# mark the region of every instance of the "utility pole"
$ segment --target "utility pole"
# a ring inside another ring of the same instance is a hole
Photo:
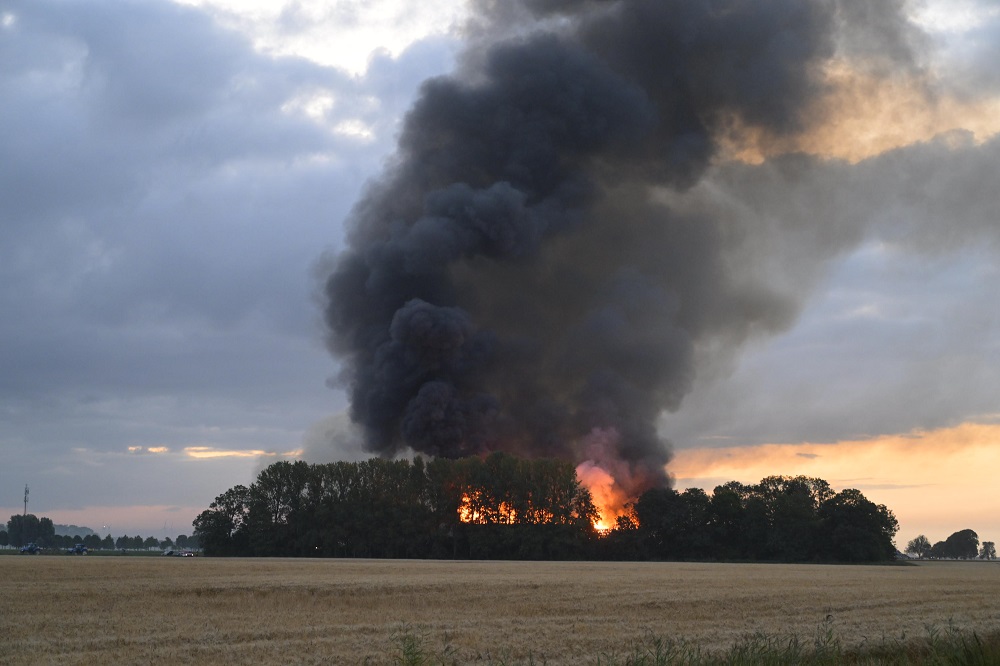
[[[26,545],[27,531],[26,510],[28,501],[29,491],[28,485],[26,483],[25,487],[24,498],[24,512],[21,527],[22,533],[21,538],[22,542],[22,545]]]

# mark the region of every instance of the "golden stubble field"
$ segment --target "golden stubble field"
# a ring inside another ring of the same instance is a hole
[[[1000,628],[1000,565],[980,562],[923,563],[916,566],[842,566],[755,564],[480,562],[37,556],[0,557],[0,664],[185,663],[392,663],[402,634],[418,636],[433,653],[449,652],[458,663],[489,661],[577,664],[627,649],[629,642],[654,636],[689,639],[707,647],[726,648],[742,636],[757,631],[810,638],[828,625],[847,643],[926,635],[927,624],[943,627],[952,622],[964,629],[986,631]]]

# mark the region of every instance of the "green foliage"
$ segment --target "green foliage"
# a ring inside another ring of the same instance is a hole
[[[460,663],[455,656],[455,650],[451,645],[447,644],[437,653],[426,646],[426,636],[416,632],[408,626],[393,633],[391,639],[394,645],[393,663],[402,666],[424,666],[452,664]]]
[[[142,550],[146,548],[146,540],[144,540],[142,536],[138,535],[131,537],[124,535],[115,540],[114,545],[115,549],[134,550]]]
[[[906,548],[904,552],[911,555],[915,555],[922,559],[931,551],[931,545],[926,536],[921,534],[907,543]]]
[[[7,526],[10,545],[18,548],[30,543],[34,543],[41,547],[50,547],[55,545],[55,534],[54,525],[51,519],[43,517],[40,519],[33,514],[15,514],[10,517]]]
[[[755,486],[733,482],[716,488],[712,496],[699,489],[653,488],[643,494],[610,532],[599,536],[593,526],[599,515],[588,490],[582,487],[571,464],[555,460],[526,460],[496,452],[488,456],[451,460],[415,461],[375,459],[314,465],[282,460],[263,470],[249,487],[237,486],[222,494],[194,520],[195,535],[208,555],[492,559],[624,559],[824,561],[870,562],[893,559],[897,522],[891,511],[866,499],[858,490],[848,489],[836,494],[824,480],[805,477],[767,477]]]
[[[824,524],[825,543],[824,548],[836,561],[857,562],[892,560],[895,556],[894,537],[898,529],[898,523],[894,515],[884,505],[877,505],[866,499],[857,489],[846,489],[823,503],[817,513]]]
[[[661,488],[649,490],[638,499],[635,506],[641,543],[646,555],[655,559],[676,560],[728,559],[733,560],[816,561],[868,562],[892,560],[895,554],[893,540],[899,525],[889,508],[871,502],[854,488],[835,493],[823,479],[771,476],[754,486],[733,482],[717,487],[711,497],[697,489],[688,489],[683,493]]]
[[[979,549],[979,538],[975,531],[967,528],[951,534],[945,541],[935,543],[930,549],[929,553],[930,557],[952,559],[973,559],[977,557]]]
[[[249,511],[249,489],[239,484],[219,496],[211,503],[210,508],[195,518],[193,525],[207,553],[227,556],[248,554],[249,544],[244,526],[247,522]]]
[[[623,656],[612,655],[597,658],[591,662],[605,666],[659,666],[674,665],[697,666],[837,666],[842,664],[900,666],[990,665],[1000,663],[1000,633],[982,637],[974,632],[965,632],[951,626],[943,630],[929,626],[926,638],[914,640],[892,639],[882,637],[881,641],[867,642],[859,648],[846,648],[829,621],[818,628],[812,642],[794,635],[784,636],[758,632],[745,636],[729,648],[719,652],[710,652],[688,642],[651,637],[633,647]]]
[[[250,487],[237,486],[218,497],[194,522],[195,533],[208,555],[464,558],[575,559],[586,555],[595,535],[592,522],[598,515],[588,491],[580,486],[572,464],[550,460],[522,460],[499,452],[484,458],[424,461],[372,459],[356,463],[340,462],[319,465],[282,461],[265,468]]]
[[[664,638],[650,634],[618,651],[582,659],[579,663],[600,666],[800,666],[878,665],[889,666],[990,666],[1000,663],[1000,632],[984,636],[962,630],[952,625],[944,628],[928,627],[926,637],[914,639],[884,637],[877,641],[866,641],[861,647],[847,647],[829,620],[818,626],[814,638],[758,632],[744,636],[728,648],[716,651],[706,650],[697,644],[681,639]],[[393,663],[408,666],[440,665],[466,663],[450,644],[437,651],[429,646],[425,636],[408,627],[392,634]],[[521,660],[507,658],[508,657],[477,654],[474,662],[498,666],[532,665],[546,662],[530,656]]]

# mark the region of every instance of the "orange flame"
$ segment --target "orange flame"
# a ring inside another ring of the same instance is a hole
[[[467,493],[462,495],[461,502],[458,509],[459,517],[460,522],[471,523],[479,522],[480,518],[479,512],[472,506],[472,499]]]
[[[593,523],[596,530],[604,532],[612,529],[615,525],[618,518],[626,513],[626,505],[630,499],[623,489],[617,486],[612,475],[592,461],[587,461],[580,464],[576,469],[576,473],[581,484],[590,491],[594,503],[600,514],[598,519]]]
[[[489,523],[512,524],[517,523],[518,512],[505,502],[500,502],[496,512],[482,511],[477,507],[482,505],[475,501],[480,498],[463,493],[458,509],[459,521],[466,523],[484,524]]]

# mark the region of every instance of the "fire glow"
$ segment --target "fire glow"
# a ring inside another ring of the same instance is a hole
[[[633,499],[615,481],[612,475],[593,461],[588,460],[576,467],[575,472],[580,485],[588,491],[599,515],[593,522],[594,529],[601,533],[606,533],[616,526],[618,518],[628,512],[628,505]],[[464,523],[475,524],[506,524],[511,525],[519,522],[540,523],[549,523],[554,521],[554,517],[551,513],[543,511],[528,511],[528,515],[520,515],[516,509],[506,502],[500,502],[494,511],[489,509],[490,502],[486,501],[480,491],[468,490],[462,494],[458,509],[459,520]]]
[[[602,532],[608,531],[614,527],[618,518],[626,513],[626,506],[631,499],[616,483],[611,474],[592,461],[587,461],[577,466],[576,473],[580,482],[591,494],[594,503],[600,515],[594,524],[595,529]]]
[[[475,492],[471,494],[467,492],[462,495],[461,502],[458,509],[460,522],[479,524],[487,523],[512,524],[518,522],[518,512],[505,502],[500,503],[495,512],[490,512],[486,509],[479,492]]]

